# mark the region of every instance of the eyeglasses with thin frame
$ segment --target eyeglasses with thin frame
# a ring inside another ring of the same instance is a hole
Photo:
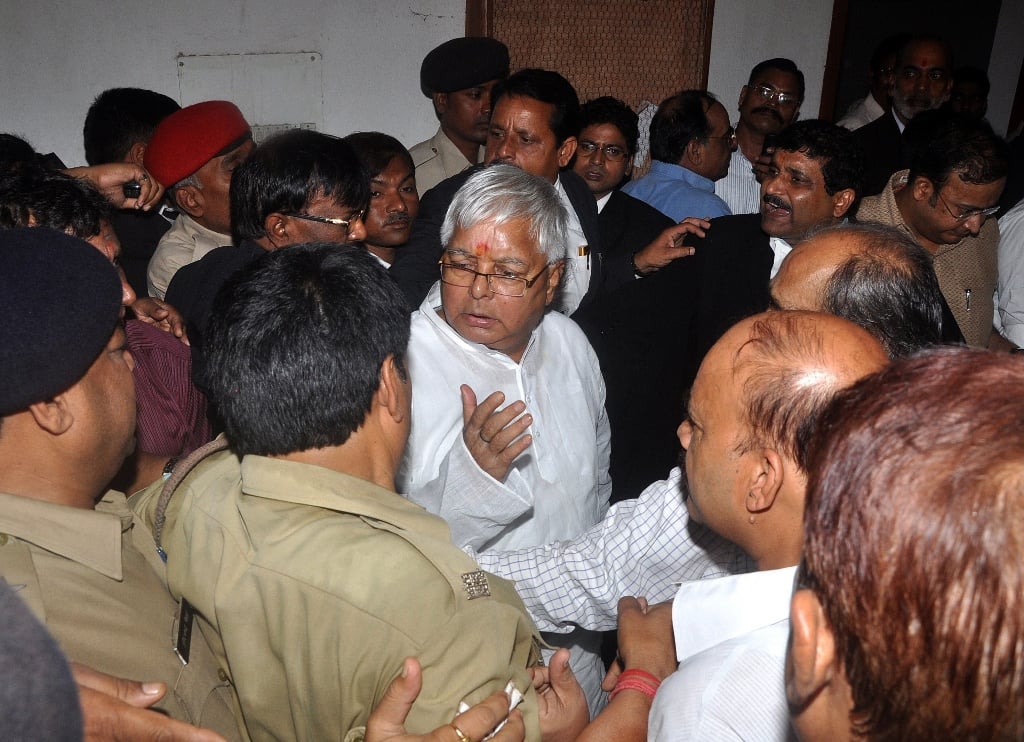
[[[772,101],[781,106],[790,105],[795,105],[799,103],[797,95],[776,90],[766,85],[759,85],[752,88],[753,92],[765,101]]]
[[[329,224],[345,228],[346,232],[351,231],[351,225],[355,222],[360,221],[365,217],[366,209],[361,209],[351,215],[348,219],[344,219],[336,217],[325,217],[294,212],[285,213],[284,215],[295,218],[322,223]]]
[[[550,267],[552,263],[547,263],[536,275],[529,279],[496,273],[484,273],[476,271],[466,265],[444,262],[443,256],[439,263],[442,282],[452,286],[465,287],[471,287],[478,277],[486,278],[488,290],[495,294],[510,297],[522,297]]]
[[[982,209],[971,209],[964,211],[959,215],[954,212],[942,196],[940,191],[936,190],[935,193],[937,197],[951,217],[956,221],[961,223],[979,215],[983,221],[996,214],[999,210],[1000,206],[994,206]]]
[[[736,131],[731,125],[728,129],[726,134],[721,136],[709,136],[705,138],[712,140],[722,140],[726,141],[730,145],[736,141]]]
[[[578,142],[578,150],[580,154],[588,157],[593,155],[599,148],[607,160],[613,162],[621,162],[627,157],[628,153],[625,148],[614,144],[600,144],[591,140],[581,138]]]

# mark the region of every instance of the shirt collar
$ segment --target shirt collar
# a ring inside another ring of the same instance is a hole
[[[441,281],[437,280],[431,288],[419,309],[422,315],[441,333],[448,337],[462,350],[468,354],[483,354],[502,364],[513,368],[523,363],[540,337],[543,325],[543,318],[531,335],[518,365],[506,354],[499,351],[493,350],[482,344],[472,342],[465,339],[451,327],[439,313],[442,305],[440,295]]]
[[[713,579],[689,581],[682,584],[673,603],[673,620],[677,657],[680,662],[719,644],[787,619],[796,567],[764,571]]]
[[[614,191],[610,191],[606,195],[596,201],[597,210],[599,214],[600,214],[609,201]]]
[[[450,532],[444,521],[403,497],[368,481],[334,470],[305,463],[248,455],[241,461],[241,487],[245,495],[321,508],[341,513],[346,513],[387,523],[396,528],[423,534],[439,540],[450,541]]]
[[[786,256],[791,252],[792,248],[790,244],[780,237],[769,237],[769,243],[774,255],[773,263],[770,275],[770,279],[774,279],[780,269],[782,263]]]
[[[123,533],[132,526],[132,517],[123,494],[111,491],[103,499],[104,512],[72,507],[16,495],[0,494],[0,531],[87,567],[109,578],[121,580],[123,576],[121,553]]]
[[[661,177],[676,180],[682,180],[692,187],[707,192],[714,192],[714,181],[704,177],[698,174],[693,171],[678,165],[655,160],[651,164],[649,174],[656,174]]]

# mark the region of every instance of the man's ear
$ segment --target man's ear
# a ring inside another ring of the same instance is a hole
[[[410,391],[407,372],[400,371],[394,355],[389,355],[381,366],[380,379],[377,395],[381,405],[386,409],[396,424],[403,422],[410,415],[410,402],[409,397]]]
[[[749,92],[749,85],[744,85],[741,89],[738,99],[737,108],[741,108],[744,104],[746,97]]]
[[[545,301],[545,306],[550,305],[556,296],[557,289],[560,284],[564,273],[565,265],[565,260],[559,260],[554,263],[549,270]]]
[[[200,189],[190,185],[186,185],[178,188],[174,191],[174,201],[178,208],[193,218],[202,218],[205,207],[205,199]]]
[[[144,155],[147,145],[147,143],[143,141],[138,141],[131,146],[125,158],[127,162],[134,164],[140,167],[144,167]]]
[[[74,416],[71,410],[66,393],[62,393],[52,399],[32,404],[28,409],[34,420],[39,427],[51,435],[58,436],[67,432],[72,426],[74,422]]]
[[[786,676],[786,694],[791,707],[803,709],[827,686],[832,682],[837,668],[834,637],[825,617],[822,607],[816,595],[810,589],[796,589],[791,599],[789,659]]]
[[[558,160],[559,168],[563,168],[567,166],[575,153],[577,148],[577,137],[568,137],[560,146],[558,152]]]
[[[281,246],[291,244],[291,235],[289,234],[290,218],[278,212],[273,212],[264,219],[264,230],[269,241],[275,246]]]
[[[749,513],[757,513],[769,510],[773,505],[781,490],[785,475],[783,459],[779,453],[772,449],[764,448],[757,452],[758,457],[756,467],[750,476],[752,480],[749,485],[745,505]]]
[[[432,100],[436,114],[439,117],[445,114],[448,109],[448,93],[434,93],[432,96]]]
[[[856,191],[852,189],[842,189],[832,196],[833,204],[833,214],[834,218],[839,219],[843,217],[849,210],[856,199]]]
[[[703,159],[705,144],[694,138],[689,141],[684,149],[682,160],[679,165],[686,167],[690,165],[699,166]]]
[[[915,201],[924,201],[930,199],[935,190],[934,185],[929,178],[922,176],[917,176],[907,187],[911,189],[911,194]]]

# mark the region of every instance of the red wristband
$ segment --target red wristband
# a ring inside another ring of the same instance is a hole
[[[627,669],[620,674],[614,688],[610,693],[609,700],[613,699],[621,690],[636,690],[653,699],[661,681],[649,672],[637,669]]]

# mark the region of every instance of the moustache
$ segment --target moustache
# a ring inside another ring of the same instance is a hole
[[[784,121],[780,113],[776,110],[772,108],[762,106],[754,109],[751,113],[756,114],[765,113],[771,115],[781,126],[784,122]]]
[[[783,209],[791,212],[791,205],[784,199],[773,194],[766,194],[762,199],[764,203],[774,208]]]
[[[390,215],[384,222],[384,226],[389,226],[397,224],[407,224],[411,222],[411,219],[408,214],[402,213]]]

